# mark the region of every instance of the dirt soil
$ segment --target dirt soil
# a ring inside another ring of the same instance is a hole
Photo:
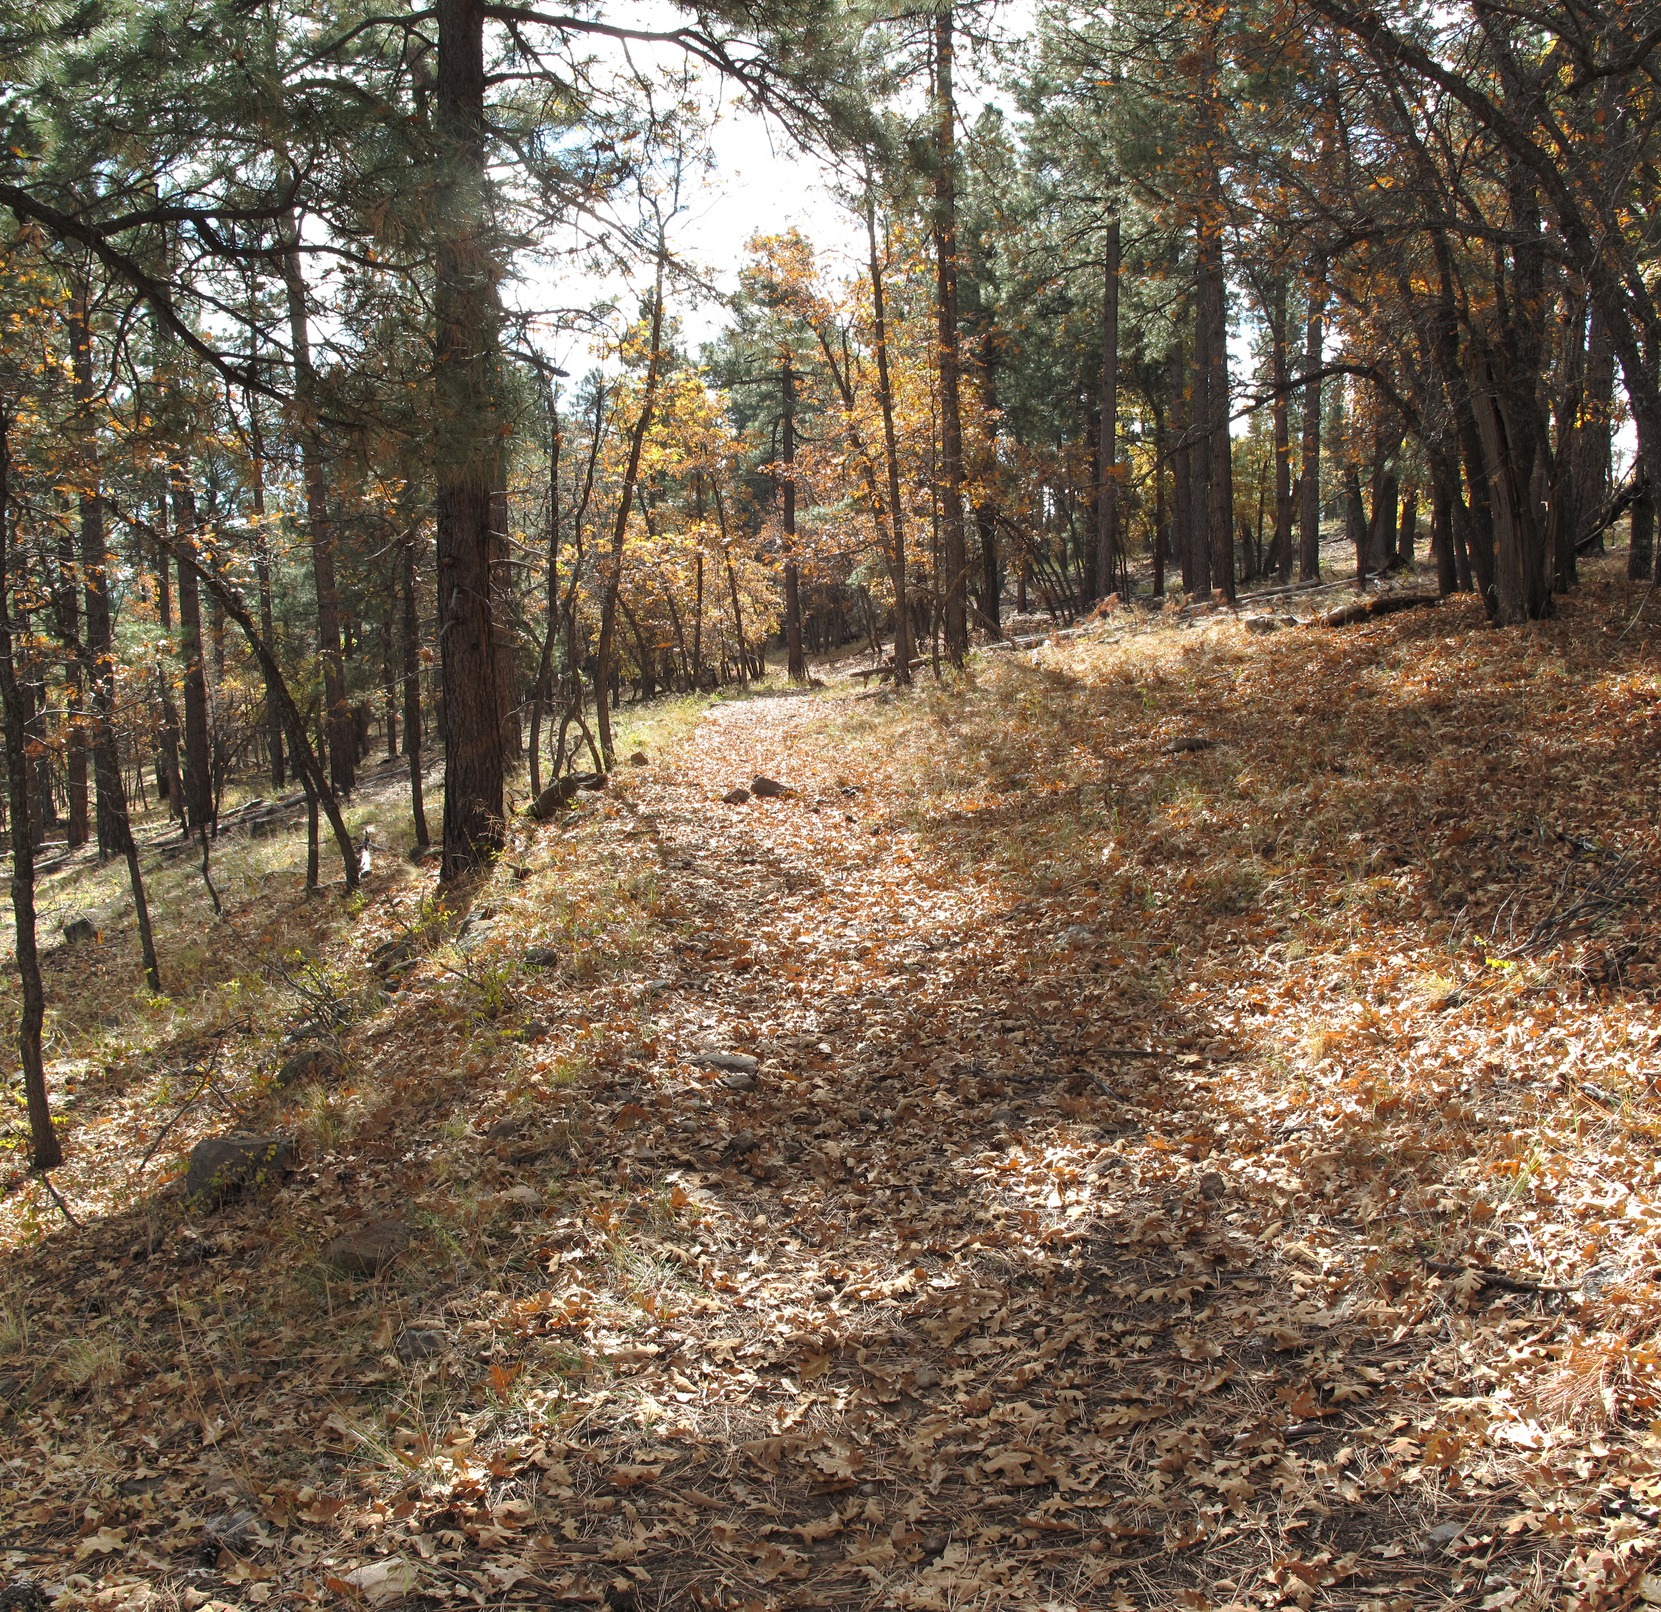
[[[1227,614],[1188,626],[1103,624],[1100,638],[981,659],[963,684],[859,700],[851,688],[683,705],[672,736],[553,826],[521,824],[498,872],[441,900],[430,872],[390,859],[252,1014],[224,1002],[188,1036],[79,1074],[63,1195],[85,1228],[66,1228],[34,1184],[13,1181],[0,1364],[0,1453],[10,1474],[6,1558],[67,1607],[349,1604],[919,1608],[1621,1606],[1653,1601],[1661,1470],[1655,1342],[1661,1324],[1655,827],[1656,647],[1640,594],[1608,575],[1529,632],[1491,633],[1468,601],[1337,632],[1306,626],[1254,638]],[[178,1178],[194,1140],[234,1126],[297,1136],[303,1166],[281,1186],[207,1212],[184,1204]],[[333,1239],[399,1224],[379,1274],[352,1273]],[[228,911],[249,944],[287,889]],[[274,1078],[299,1044],[323,1054],[290,1087]],[[792,793],[724,803],[761,774]]]

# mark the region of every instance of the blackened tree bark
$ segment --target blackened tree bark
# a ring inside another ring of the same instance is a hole
[[[16,638],[11,619],[10,536],[10,433],[13,416],[10,405],[0,401],[0,702],[3,706],[12,862],[11,892],[15,929],[15,958],[22,993],[17,1038],[30,1130],[32,1166],[46,1171],[62,1163],[62,1149],[52,1121],[45,1079],[42,1048],[45,997],[37,946],[29,767],[25,734],[26,712],[14,657]]]
[[[208,703],[202,634],[200,594],[196,568],[188,559],[196,554],[197,505],[185,466],[175,464],[171,473],[177,567],[180,649],[183,660],[184,730],[183,794],[187,832],[208,827],[214,816]]]
[[[402,671],[404,706],[404,750],[409,763],[411,802],[417,846],[430,844],[430,833],[425,812],[422,769],[422,732],[419,626],[416,587],[415,532],[407,532],[402,545]]]
[[[499,312],[495,278],[497,262],[486,168],[484,0],[437,0],[438,47],[437,132],[440,143],[435,266],[435,486],[439,637],[446,741],[442,881],[449,881],[493,859],[504,843],[503,801],[504,775],[494,658],[491,559],[491,493],[498,483],[499,443],[496,400]]]

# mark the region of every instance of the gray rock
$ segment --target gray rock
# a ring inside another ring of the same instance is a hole
[[[245,1191],[275,1184],[297,1167],[299,1145],[294,1137],[236,1133],[202,1140],[191,1151],[185,1182],[186,1199],[210,1207]]]
[[[718,1052],[699,1055],[693,1060],[703,1067],[753,1075],[759,1071],[759,1062],[755,1057],[743,1054]]]
[[[275,1085],[285,1089],[306,1080],[327,1078],[335,1070],[335,1060],[329,1049],[319,1044],[301,1048],[282,1063],[275,1077]]]
[[[77,945],[96,939],[96,930],[91,920],[83,915],[79,915],[64,924],[62,932],[65,943],[71,945]]]
[[[323,1258],[327,1264],[346,1275],[375,1277],[410,1246],[409,1228],[401,1220],[387,1219],[367,1223],[344,1233],[329,1242],[323,1249]]]
[[[794,796],[796,791],[780,782],[765,776],[757,776],[750,787],[752,794],[759,798],[784,798]]]
[[[417,1326],[404,1327],[397,1337],[395,1351],[399,1360],[406,1364],[411,1364],[445,1353],[449,1347],[449,1340],[444,1332],[436,1328]]]

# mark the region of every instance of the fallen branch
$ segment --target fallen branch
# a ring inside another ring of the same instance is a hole
[[[1320,618],[1323,625],[1334,628],[1350,625],[1381,616],[1422,606],[1435,607],[1441,603],[1440,595],[1427,593],[1390,593],[1351,603],[1327,612]]]
[[[1569,1287],[1538,1283],[1512,1277],[1489,1269],[1439,1262],[1426,1258],[1423,1263],[1432,1273],[1447,1278],[1479,1277],[1484,1287],[1491,1287],[1504,1292],[1527,1295],[1562,1295],[1574,1290]]]

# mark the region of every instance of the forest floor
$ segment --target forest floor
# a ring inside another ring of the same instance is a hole
[[[551,826],[518,821],[500,870],[463,892],[398,857],[380,859],[358,898],[303,899],[293,838],[220,852],[227,912],[215,921],[181,873],[165,890],[170,999],[135,997],[136,947],[123,927],[51,957],[53,1087],[69,1156],[55,1178],[79,1230],[18,1170],[1,1198],[0,1441],[8,1501],[0,1556],[68,1608],[583,1603],[613,1607],[1609,1607],[1661,1602],[1661,1077],[1657,607],[1611,560],[1540,626],[1494,633],[1469,598],[1355,627],[1248,634],[1232,616],[1103,624],[1100,636],[982,657],[948,685],[858,699],[854,688],[665,703],[635,717],[649,755]],[[232,1127],[297,1136],[300,1170],[264,1196],[192,1211],[179,1179],[192,1142]],[[321,1058],[285,1088],[286,1031],[322,1019]],[[795,793],[724,803],[760,773]],[[342,1269],[378,1246],[397,1255],[372,1279]]]

